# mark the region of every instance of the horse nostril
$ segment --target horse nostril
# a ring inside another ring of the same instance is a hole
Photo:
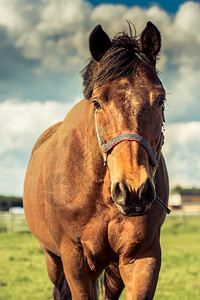
[[[138,193],[138,198],[142,200],[144,202],[148,202],[148,203],[153,201],[155,197],[155,189],[153,184],[151,180],[149,179],[147,179],[145,183],[139,188]]]
[[[117,183],[113,185],[112,190],[112,197],[115,202],[120,205],[125,205],[128,192],[128,190],[126,186],[123,182],[117,182]]]

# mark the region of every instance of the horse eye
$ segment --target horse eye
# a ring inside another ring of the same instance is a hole
[[[158,107],[163,107],[166,100],[164,96],[163,95],[159,95],[159,97],[157,99],[157,103]]]
[[[101,109],[101,106],[97,99],[94,99],[92,102],[94,105],[96,109]]]

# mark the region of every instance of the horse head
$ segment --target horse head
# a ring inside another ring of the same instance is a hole
[[[133,36],[130,29],[130,35],[124,33],[116,36],[112,41],[99,25],[94,29],[90,36],[89,43],[92,58],[89,64],[83,71],[83,75],[85,90],[84,89],[85,98],[92,102],[94,106],[94,119],[99,150],[110,173],[111,185],[111,196],[120,211],[126,216],[142,215],[148,212],[156,196],[155,187],[155,175],[161,151],[162,141],[162,127],[164,120],[165,91],[158,77],[156,70],[156,61],[161,45],[161,38],[158,29],[149,21],[139,39]]]

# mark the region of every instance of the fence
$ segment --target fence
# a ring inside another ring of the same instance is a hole
[[[29,232],[29,229],[26,223],[25,217],[23,213],[19,214],[14,213],[10,212],[1,212],[0,210],[0,232],[9,232],[7,233],[16,232]],[[172,211],[170,215],[166,217],[168,218],[166,219],[170,219],[171,222],[181,222],[186,223],[188,219],[191,223],[191,217],[193,217],[192,220],[199,219],[200,219],[200,212],[192,212],[176,211]]]
[[[0,212],[0,232],[6,232],[10,233],[13,232],[28,232],[29,230],[27,225],[26,222],[24,214],[15,214],[11,212]]]

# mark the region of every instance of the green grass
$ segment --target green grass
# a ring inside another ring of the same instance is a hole
[[[200,217],[177,217],[170,216],[167,219],[163,227],[161,238],[162,252],[162,265],[155,298],[156,300],[161,299],[179,300],[200,299]]]
[[[162,258],[162,266],[155,298],[157,300],[177,300],[200,299],[200,221],[200,217],[177,217],[169,216],[166,221],[163,227],[161,240],[163,257]],[[32,235],[27,233],[22,234],[18,233],[6,234],[8,233],[0,233],[0,300],[45,300],[52,299],[52,285],[48,277],[46,269],[44,256],[39,247],[38,243]],[[120,300],[125,300],[125,291],[120,298]]]
[[[41,300],[52,299],[52,285],[48,277],[46,269],[44,256],[35,238],[29,233],[19,234],[21,233],[14,233],[10,234],[2,233],[0,235],[0,300]]]

